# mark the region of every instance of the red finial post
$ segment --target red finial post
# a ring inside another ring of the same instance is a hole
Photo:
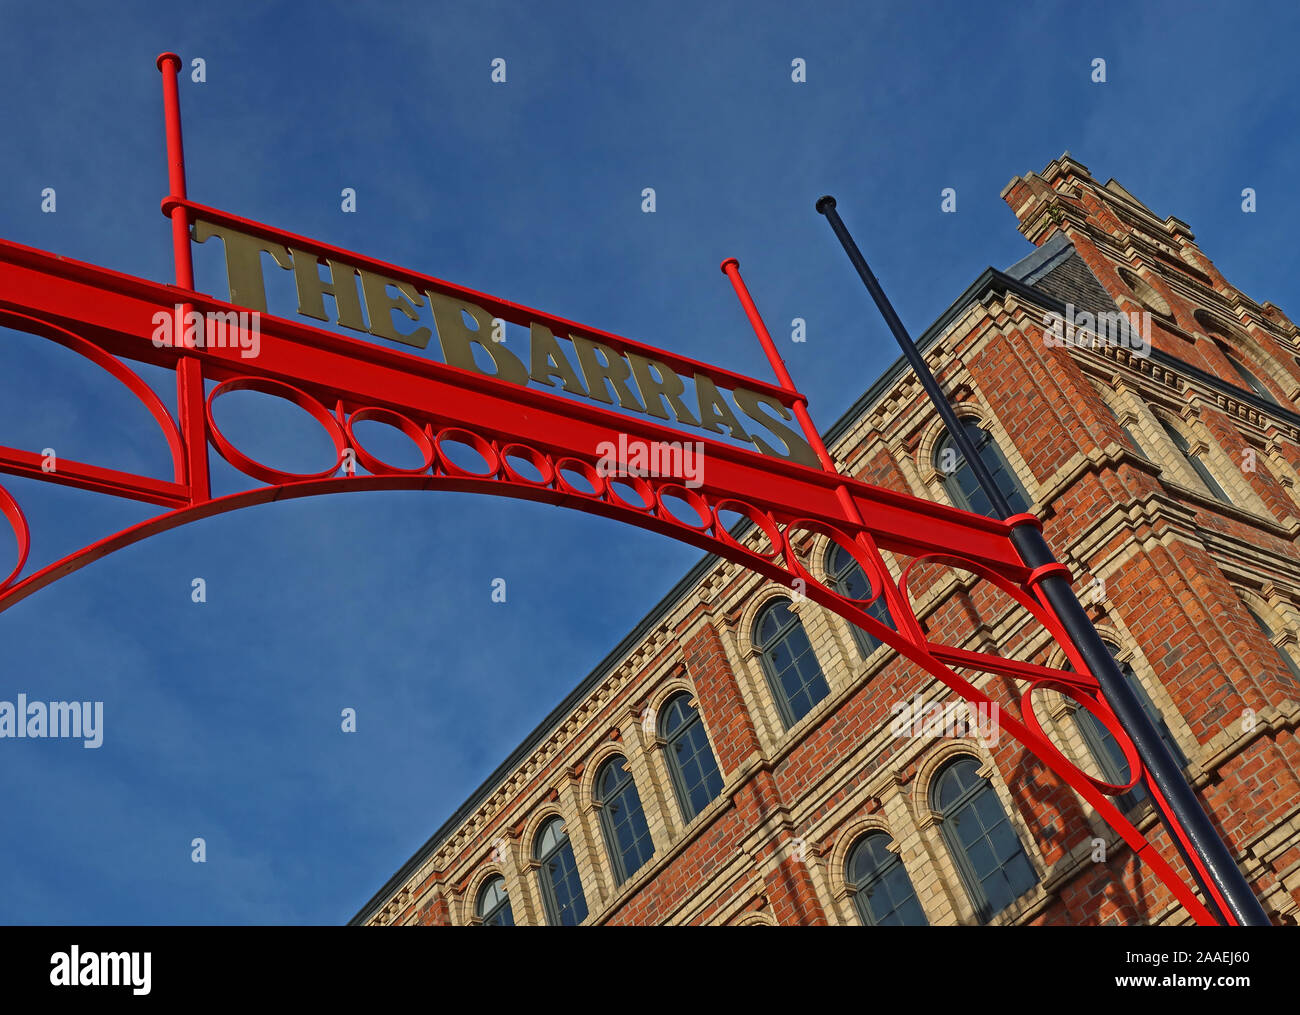
[[[807,411],[805,398],[798,392],[769,332],[766,327],[740,274],[736,257],[729,257],[721,263],[721,271],[728,276],[756,335],[771,365],[780,386],[796,398],[791,408],[802,429],[806,439],[826,471],[836,473],[837,469]]]
[[[197,503],[211,499],[207,452],[207,431],[204,383],[200,360],[191,356],[182,356],[177,366],[178,414],[185,444],[186,474],[192,502]],[[178,77],[182,64],[180,56],[170,51],[158,55],[156,63],[162,75],[169,186],[169,197],[186,199],[187,191],[180,110]],[[175,205],[171,209],[175,279],[177,287],[193,291],[194,285],[189,216],[186,207]],[[179,342],[184,320],[193,308],[187,304],[180,308],[181,319],[174,322],[174,338]]]

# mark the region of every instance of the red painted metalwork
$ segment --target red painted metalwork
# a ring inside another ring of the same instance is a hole
[[[1141,770],[1134,750],[1054,614],[1034,593],[1040,573],[1029,571],[1009,542],[1010,524],[879,488],[838,473],[743,283],[734,258],[723,264],[781,383],[775,386],[190,202],[186,197],[176,74],[180,57],[165,53],[157,60],[163,76],[171,192],[161,206],[172,222],[177,284],[169,287],[0,240],[0,324],[54,341],[95,362],[140,399],[161,428],[174,473],[167,480],[61,459],[56,473],[43,472],[39,455],[0,446],[0,471],[154,504],[170,509],[24,576],[30,542],[28,523],[14,498],[0,486],[0,511],[16,535],[17,565],[0,584],[0,612],[60,578],[126,545],[197,519],[276,500],[364,490],[448,490],[514,497],[609,517],[689,543],[794,589],[862,628],[975,704],[994,702],[952,667],[1000,674],[1028,684],[1021,699],[1022,721],[1002,710],[1000,725],[1091,804],[1201,924],[1216,922],[1189,886],[1108,798],[1134,785]],[[693,490],[670,478],[606,477],[597,467],[600,445],[623,436],[650,443],[681,439],[677,430],[264,313],[260,321],[260,354],[252,360],[230,347],[158,348],[152,341],[154,314],[192,308],[202,313],[240,309],[194,291],[188,232],[195,215],[301,250],[329,256],[480,305],[508,322],[541,324],[655,358],[684,375],[705,374],[720,384],[767,393],[793,412],[824,468],[810,468],[712,440],[704,440],[704,483]],[[969,572],[999,588],[1041,624],[1064,650],[1074,670],[1055,669],[932,641],[910,605],[909,580],[922,561]],[[222,434],[210,411],[217,397],[238,389],[286,398],[306,411],[327,432],[336,454],[318,472],[302,475],[276,470],[245,455]],[[1105,784],[1077,768],[1046,737],[1032,708],[1032,692],[1055,688],[1095,714],[1122,746],[1134,777],[1127,787]],[[795,550],[807,533],[824,535],[853,555],[870,580],[871,599],[852,601],[817,580]],[[366,419],[389,423],[407,436],[422,454],[420,468],[393,467],[361,447],[353,428]],[[124,359],[176,369],[179,421],[126,365]],[[236,469],[264,485],[215,499],[208,488],[209,445]],[[723,515],[749,518],[767,545],[731,536]],[[897,583],[891,579],[881,549],[914,558]],[[471,447],[483,463],[477,472],[451,459],[449,445]],[[886,626],[863,609],[882,594],[898,630]],[[673,502],[685,503],[697,517],[685,518]],[[366,475],[347,464],[349,448]],[[217,385],[204,398],[205,379]]]
[[[201,365],[194,357],[183,356],[176,365],[178,404],[181,427],[186,436],[186,472],[194,497],[206,499],[210,491],[205,438],[204,383]],[[163,79],[166,141],[170,193],[184,200],[187,192],[179,98],[178,75],[182,62],[176,53],[163,53],[156,60]],[[171,212],[176,285],[183,290],[194,290],[189,220],[181,208]],[[187,303],[181,303],[181,313],[186,314],[193,308]]]

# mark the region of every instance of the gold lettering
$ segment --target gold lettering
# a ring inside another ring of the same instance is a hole
[[[611,405],[613,401],[609,396],[604,382],[608,381],[618,399],[618,403],[622,408],[638,411],[644,411],[640,402],[626,383],[631,373],[630,365],[621,355],[602,343],[571,334],[570,338],[576,349],[580,367],[586,381],[590,398]],[[597,359],[598,354],[606,360],[603,364]]]
[[[270,254],[280,269],[289,270],[292,266],[291,253],[286,247],[196,218],[192,232],[195,242],[202,243],[213,236],[221,237],[224,247],[231,303],[262,313],[267,312],[265,285],[260,256],[263,252]]]
[[[421,326],[408,334],[399,333],[393,325],[392,310],[400,310],[411,322],[420,320],[415,309],[425,305],[418,291],[410,285],[364,269],[359,269],[367,312],[370,322],[369,332],[373,335],[422,349],[426,348],[432,334],[429,328]],[[399,291],[395,297],[388,290],[390,285]]]
[[[321,258],[311,253],[291,248],[298,299],[298,313],[328,322],[322,298],[327,294],[334,296],[338,314],[338,325],[363,332],[369,331],[364,319],[356,284],[357,269],[344,263]],[[331,281],[320,278],[319,266],[322,261],[329,267]]]
[[[746,416],[768,430],[786,445],[788,454],[777,451],[757,434],[751,435],[751,439],[761,453],[817,468],[820,464],[814,451],[803,437],[759,409],[759,405],[765,405],[773,409],[782,419],[789,420],[793,418],[789,410],[774,398],[742,387],[736,387],[732,393],[738,406]]]
[[[550,386],[556,385],[552,378],[559,378],[565,391],[585,396],[587,393],[551,330],[533,321],[530,325],[530,357],[531,363],[530,376],[533,381]]]
[[[521,360],[508,350],[503,343],[491,342],[492,318],[483,308],[428,290],[425,294],[431,306],[445,362],[449,365],[523,386],[527,385],[529,378],[527,369]],[[496,366],[496,374],[487,374],[476,362],[473,351],[475,344],[490,355]],[[465,325],[461,311],[468,314],[479,326],[473,331]]]
[[[677,421],[684,424],[700,426],[699,422],[680,398],[685,389],[684,382],[672,369],[657,360],[649,359],[634,353],[628,353],[626,357],[630,364],[637,384],[645,401],[645,410],[648,414],[663,419],[671,419],[661,399],[666,399]],[[659,380],[653,376],[652,370],[660,374]]]
[[[713,381],[705,375],[697,374],[695,378],[695,384],[700,413],[701,425],[704,429],[720,434],[728,432],[731,437],[745,441],[752,440],[743,428],[720,393]]]

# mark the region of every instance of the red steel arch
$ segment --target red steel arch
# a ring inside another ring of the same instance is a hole
[[[1191,887],[1110,800],[1146,774],[1134,748],[1054,613],[1010,541],[1011,524],[1038,524],[1031,515],[998,521],[859,482],[827,467],[818,469],[709,439],[701,441],[707,468],[698,488],[672,478],[602,475],[598,446],[624,438],[650,444],[681,439],[679,430],[264,313],[261,317],[260,353],[255,359],[218,344],[160,347],[153,340],[155,315],[181,307],[203,313],[247,310],[195,291],[188,255],[195,217],[323,258],[333,257],[481,307],[515,324],[542,323],[570,334],[592,336],[619,353],[649,354],[679,373],[756,390],[806,420],[806,400],[791,386],[774,386],[403,269],[190,202],[185,198],[176,84],[179,57],[163,54],[172,191],[162,206],[173,222],[179,285],[164,285],[0,240],[0,325],[44,337],[86,357],[133,392],[157,423],[170,456],[173,474],[165,480],[63,459],[48,473],[39,454],[0,445],[0,472],[155,504],[167,510],[28,574],[29,523],[14,498],[0,485],[0,510],[18,540],[17,566],[0,583],[0,611],[95,560],[158,532],[238,508],[284,499],[363,490],[447,490],[521,498],[601,515],[694,545],[793,589],[863,629],[976,705],[994,702],[952,667],[1002,674],[1022,683],[1021,721],[1001,711],[1000,725],[1093,806],[1201,924],[1217,923]],[[908,585],[913,567],[924,560],[971,572],[1012,598],[1052,635],[1075,669],[1051,668],[935,642],[925,634],[912,609]],[[336,459],[316,474],[291,475],[245,456],[223,436],[210,411],[221,394],[242,388],[288,399],[309,413],[331,438]],[[1108,785],[1080,770],[1048,739],[1034,713],[1031,695],[1042,687],[1058,690],[1095,714],[1122,746],[1133,778],[1127,786]],[[871,580],[870,600],[849,600],[813,577],[795,550],[804,532],[825,535],[851,553]],[[421,468],[396,468],[363,449],[352,430],[356,423],[382,421],[402,431],[422,453]],[[210,449],[261,485],[214,499],[207,482]],[[123,360],[172,368],[178,381],[176,417]],[[767,538],[758,549],[732,536],[722,516],[743,515]],[[899,583],[889,576],[882,549],[915,558]],[[880,624],[864,607],[882,595],[898,630]],[[454,444],[473,449],[483,466],[471,471],[448,454]]]

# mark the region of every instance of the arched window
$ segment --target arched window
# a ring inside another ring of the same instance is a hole
[[[605,762],[597,774],[595,784],[595,798],[599,808],[599,818],[607,849],[613,865],[616,881],[620,884],[642,867],[653,853],[654,848],[639,796],[626,759],[619,754]]]
[[[862,600],[871,595],[870,582],[866,574],[849,551],[833,541],[827,549],[825,561],[828,587],[848,598]],[[862,657],[867,658],[883,643],[857,625],[851,625],[854,639]],[[895,629],[883,593],[864,608],[866,612],[889,628]]]
[[[1102,403],[1106,410],[1110,414],[1130,445],[1144,457],[1150,458],[1141,442],[1134,433],[1131,427],[1122,421],[1113,406],[1102,395]]]
[[[829,694],[829,688],[801,622],[791,610],[789,599],[776,599],[764,607],[755,619],[753,643],[760,653],[761,663],[785,725],[788,729]]]
[[[1131,446],[1145,458],[1151,458],[1139,439],[1133,431],[1131,427],[1121,421],[1120,428],[1126,437]]]
[[[1261,398],[1275,405],[1279,404],[1276,398],[1253,370],[1247,364],[1248,360],[1239,355],[1237,348],[1244,346],[1246,339],[1241,330],[1218,319],[1206,311],[1199,309],[1194,314],[1195,321],[1200,325],[1243,383],[1246,388]]]
[[[1172,309],[1168,303],[1152,285],[1136,273],[1120,265],[1117,269],[1120,276],[1132,291],[1138,303],[1149,311],[1162,317],[1173,319]]]
[[[1277,406],[1278,402],[1272,393],[1254,373],[1234,354],[1221,345],[1220,350],[1249,390],[1261,398]]]
[[[943,478],[944,488],[955,505],[966,510],[992,517],[995,513],[991,501],[981,488],[973,472],[959,449],[953,442],[950,434],[945,433],[936,445],[934,463]],[[1029,497],[989,432],[980,427],[975,421],[967,419],[962,422],[982,461],[1010,506],[1013,514],[1027,512],[1030,505]]]
[[[962,757],[946,766],[937,777],[931,789],[931,806],[936,813],[944,841],[955,863],[980,922],[987,922],[1036,885],[1038,878],[991,784],[978,774],[979,763],[972,757]]]
[[[514,926],[511,904],[507,896],[504,878],[498,875],[491,878],[485,883],[479,893],[475,911],[484,926]]]
[[[1273,644],[1275,633],[1273,629],[1249,602],[1242,599],[1242,603],[1278,656],[1296,683],[1300,685],[1300,668],[1290,654],[1277,645]]]
[[[854,845],[846,863],[846,878],[853,893],[854,905],[861,921],[867,926],[927,926],[928,922],[915,894],[914,888],[900,857],[886,848],[890,837],[881,831],[865,836]]]
[[[699,714],[691,705],[689,694],[684,692],[673,697],[664,707],[660,724],[660,733],[666,742],[666,753],[675,793],[685,821],[689,822],[717,796],[724,784]]]
[[[534,855],[539,864],[539,879],[548,925],[576,926],[586,918],[588,911],[572,847],[566,832],[563,819],[557,816],[546,823],[535,840]]]
[[[1190,444],[1177,428],[1162,418],[1159,418],[1160,424],[1189,467],[1200,480],[1207,491],[1224,503],[1232,504],[1231,500],[1200,457],[1191,453]]]
[[[1093,714],[1079,706],[1074,713],[1075,723],[1090,753],[1101,771],[1101,779],[1113,784],[1125,784],[1130,776],[1123,750],[1110,732]],[[1140,704],[1168,749],[1183,769],[1190,763],[1174,738],[1162,714],[1151,699],[1129,664],[1116,659],[1121,673],[1133,689]],[[1131,811],[1151,798],[1143,780],[1117,799],[1123,811]],[[1116,656],[1119,650],[1113,645],[1106,643],[1112,655]]]

